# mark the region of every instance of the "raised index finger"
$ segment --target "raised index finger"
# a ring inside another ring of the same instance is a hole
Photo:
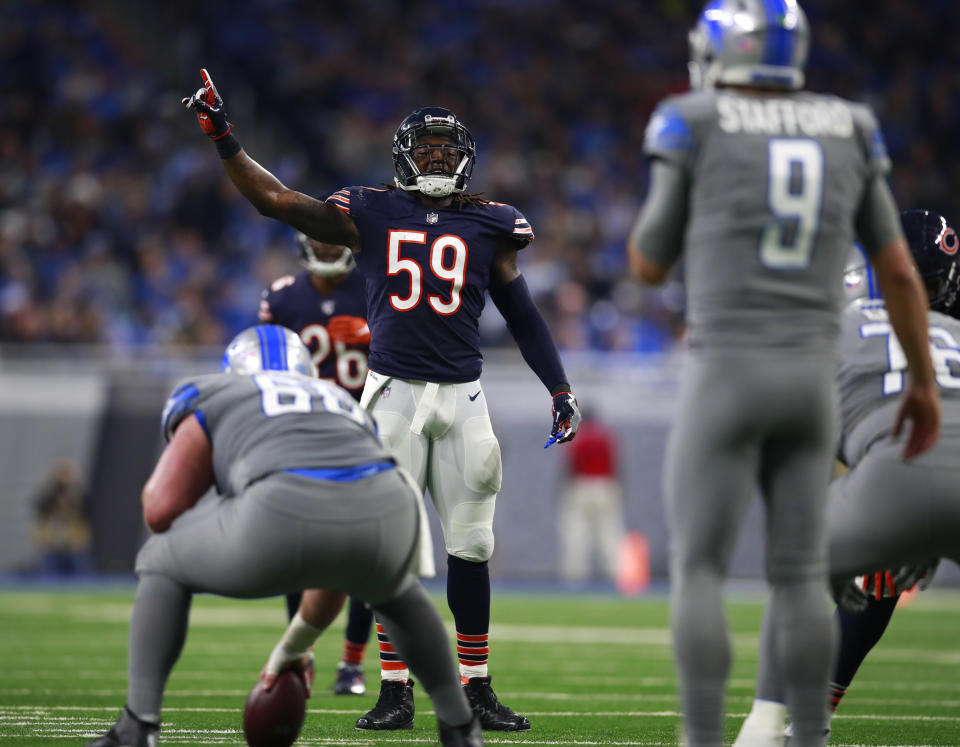
[[[213,95],[216,99],[220,99],[220,97],[216,87],[211,77],[206,69],[202,67],[201,71],[201,75],[205,88],[213,93]]]

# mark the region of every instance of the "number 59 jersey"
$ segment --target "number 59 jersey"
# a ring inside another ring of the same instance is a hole
[[[479,322],[494,260],[501,246],[520,250],[535,238],[524,216],[511,206],[479,199],[443,207],[427,206],[403,190],[350,187],[334,193],[327,201],[349,214],[359,231],[361,246],[355,262],[366,283],[367,318],[371,334],[369,368],[381,374],[400,378],[458,384],[479,379],[483,359],[479,347]]]
[[[850,246],[854,243],[854,227],[868,183],[889,171],[889,160],[876,122],[869,108],[832,96],[801,92],[789,94],[752,94],[725,89],[690,93],[665,99],[653,114],[646,131],[645,153],[679,166],[689,181],[688,218],[684,247],[690,346],[833,347],[839,331],[842,269]]]
[[[306,469],[345,468],[393,460],[379,441],[373,420],[346,391],[329,382],[287,372],[265,371],[249,375],[225,373],[194,377],[180,381],[168,399],[162,415],[162,427],[165,438],[169,441],[178,425],[191,414],[196,414],[212,445],[215,481],[218,491],[224,495],[238,495],[251,483],[269,474],[287,469]]]
[[[907,360],[890,324],[883,301],[860,301],[852,304],[844,311],[841,344],[842,355],[837,374],[842,422],[841,457],[851,469],[859,462],[872,444],[892,431],[906,381]],[[948,438],[960,438],[960,321],[939,312],[929,311],[929,333],[931,353],[941,397],[941,444]],[[956,463],[956,453],[950,453],[949,458],[951,467]]]

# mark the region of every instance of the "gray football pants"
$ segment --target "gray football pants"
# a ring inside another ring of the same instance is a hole
[[[693,352],[689,357],[682,377],[679,412],[669,440],[665,472],[665,496],[670,537],[671,624],[689,747],[719,747],[722,743],[725,687],[731,664],[731,649],[724,611],[722,588],[741,524],[752,501],[759,495],[765,505],[766,575],[773,591],[768,607],[776,635],[778,657],[785,677],[787,701],[800,745],[822,731],[825,718],[823,703],[833,656],[834,636],[827,596],[826,497],[836,425],[836,398],[831,355],[726,350]]]
[[[833,481],[829,490],[828,521],[831,576],[844,578],[944,557],[960,562],[960,464],[956,461],[960,450],[960,436],[944,436],[932,451],[907,462],[902,461],[903,439],[884,438],[873,445],[854,469]],[[756,697],[763,700],[783,702],[783,692],[776,658],[771,653],[773,642],[766,620],[762,631]]]
[[[419,518],[416,494],[395,469],[359,481],[339,483],[277,473],[251,485],[241,497],[210,500],[183,514],[168,531],[151,537],[138,554],[136,568],[140,580],[131,618],[128,705],[141,719],[158,719],[166,680],[184,644],[192,593],[204,592],[242,598],[266,597],[316,587],[340,590],[372,604],[393,641],[434,701],[439,715],[450,723],[463,723],[470,718],[441,618],[410,570],[415,555]]]

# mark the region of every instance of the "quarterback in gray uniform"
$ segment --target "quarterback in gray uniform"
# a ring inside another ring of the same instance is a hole
[[[420,498],[411,478],[398,467],[378,439],[372,418],[340,387],[317,378],[309,352],[293,331],[272,324],[246,329],[231,342],[224,355],[224,373],[191,378],[179,383],[167,401],[161,421],[167,445],[142,493],[144,519],[154,533],[137,556],[139,583],[131,619],[127,702],[123,713],[107,734],[88,743],[88,747],[153,747],[157,742],[164,686],[184,644],[192,595],[200,591],[241,598],[269,597],[303,589],[337,589],[340,605],[346,593],[369,602],[433,700],[443,744],[483,745],[482,734],[462,691],[441,618],[414,575],[419,543]],[[211,485],[221,494],[219,499],[193,507]],[[300,637],[317,629],[300,618],[304,605],[296,618]]]
[[[721,589],[741,523],[750,504],[759,493],[766,511],[766,577],[772,588],[769,609],[798,746],[822,744],[824,701],[835,641],[827,595],[826,497],[837,424],[836,388],[833,375],[842,304],[841,272],[856,231],[872,260],[909,368],[896,422],[913,421],[905,456],[915,456],[936,442],[939,424],[938,398],[927,338],[924,294],[900,230],[897,210],[885,180],[889,162],[878,126],[869,109],[842,99],[801,91],[809,37],[806,16],[793,0],[713,0],[690,35],[692,92],[663,100],[648,124],[645,149],[651,160],[651,189],[629,240],[631,271],[646,283],[662,283],[680,255],[684,255],[689,349],[665,464],[664,490],[670,534],[671,620],[687,743],[692,747],[718,747],[722,743],[725,686],[732,662]]]
[[[960,242],[946,218],[923,209],[903,212],[902,222],[929,296],[929,338],[942,404],[942,435],[934,448],[910,461],[902,461],[903,439],[893,433],[898,395],[904,388],[906,362],[883,300],[877,299],[871,269],[855,247],[843,275],[850,304],[842,315],[841,360],[838,369],[842,434],[838,456],[850,470],[830,483],[828,513],[830,568],[835,597],[841,606],[856,601],[856,587],[851,587],[851,578],[886,568],[900,568],[907,572],[890,576],[910,577],[901,588],[910,588],[917,577],[916,569],[928,568],[942,557],[960,563],[960,464],[956,461],[960,448],[960,322],[952,316],[960,287],[960,268],[956,257]],[[755,702],[734,747],[764,747],[782,744],[784,731],[783,691],[770,629],[764,625]],[[894,605],[886,605],[877,611],[887,616],[880,621],[877,637],[882,633]],[[824,696],[824,706],[830,714],[843,692],[832,692],[831,702]],[[854,673],[866,651],[853,664]],[[853,678],[849,672],[843,690]]]

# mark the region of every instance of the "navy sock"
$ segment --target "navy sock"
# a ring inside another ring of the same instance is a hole
[[[365,603],[351,596],[349,604],[349,610],[345,636],[348,642],[364,646],[369,640],[373,618],[373,612]]]
[[[296,592],[285,595],[288,618],[290,621],[295,616],[298,610],[303,592]]]
[[[860,613],[853,613],[837,610],[836,615],[840,630],[840,644],[837,660],[831,684],[830,707],[834,710],[850,684],[859,667],[869,652],[881,638],[890,620],[900,595],[892,598],[869,599],[867,609]]]
[[[454,617],[457,632],[472,635],[486,635],[489,629],[490,607],[490,587],[488,563],[467,561],[448,554],[447,602]]]

